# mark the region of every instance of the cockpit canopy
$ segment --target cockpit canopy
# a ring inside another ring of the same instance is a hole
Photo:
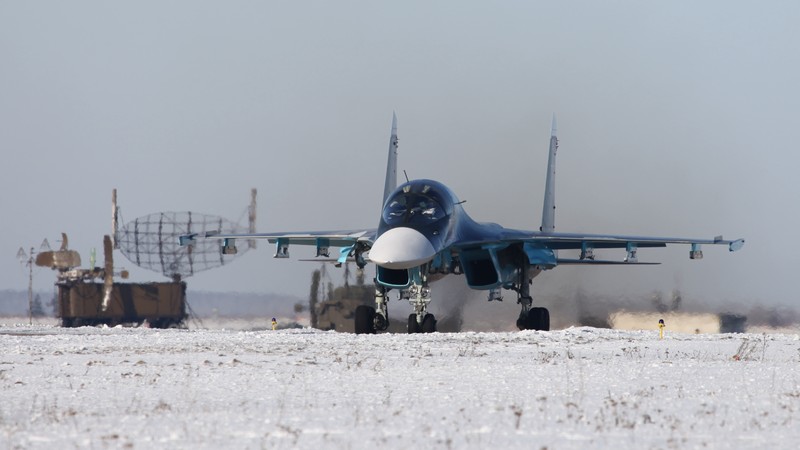
[[[409,225],[423,226],[439,220],[447,215],[447,211],[439,201],[441,194],[429,184],[417,184],[413,182],[403,186],[388,200],[383,211],[383,220],[388,226]]]

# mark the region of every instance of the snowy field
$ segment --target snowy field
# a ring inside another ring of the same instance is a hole
[[[301,448],[500,448],[504,449],[621,448],[796,448],[800,438],[800,339],[797,334],[670,335],[659,341],[657,331],[627,332],[582,328],[545,332],[479,333],[359,336],[306,329],[281,331],[112,329],[91,328],[61,329],[50,325],[0,325],[0,448],[208,448],[256,449]]]

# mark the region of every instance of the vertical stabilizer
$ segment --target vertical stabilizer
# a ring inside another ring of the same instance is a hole
[[[558,145],[556,119],[555,115],[553,115],[547,170],[545,190],[542,217],[542,224],[540,230],[544,233],[552,233],[555,229],[555,185],[556,163],[556,156]]]
[[[390,139],[384,191],[382,202],[382,206],[397,186],[397,150],[398,146],[397,127],[397,118],[395,113],[393,111],[393,116]]]

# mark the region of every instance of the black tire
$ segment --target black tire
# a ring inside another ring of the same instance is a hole
[[[533,330],[546,331],[550,331],[550,322],[549,311],[547,308],[539,307],[534,307],[529,311],[528,318],[528,329]]]
[[[424,333],[431,333],[436,332],[436,320],[433,314],[426,314],[424,317],[423,322],[420,330]]]
[[[527,316],[520,315],[516,323],[519,330],[527,330],[550,331],[550,317],[548,308],[538,307],[534,307],[529,310]]]
[[[376,313],[374,317],[374,326],[376,330],[376,332],[379,331],[385,331],[388,329],[389,323],[386,317],[381,314]]]
[[[418,323],[416,314],[411,314],[409,315],[408,322],[408,334],[412,334],[419,333],[422,331],[421,327]]]
[[[359,305],[355,311],[355,334],[375,334],[374,318],[376,313],[374,308],[364,305]]]
[[[546,308],[542,308],[542,320],[541,318],[542,331],[550,331],[550,317],[549,310]]]

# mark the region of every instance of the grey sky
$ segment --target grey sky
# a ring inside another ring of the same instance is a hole
[[[473,218],[519,228],[538,229],[551,114],[558,115],[560,141],[556,225],[558,230],[677,236],[747,238],[743,252],[729,255],[725,248],[706,248],[704,261],[689,261],[687,247],[641,251],[639,259],[665,262],[657,268],[559,268],[538,278],[534,288],[546,292],[576,289],[613,295],[679,287],[690,297],[719,301],[793,304],[799,300],[793,278],[800,262],[792,241],[800,226],[798,164],[800,93],[799,4],[795,2],[624,2],[259,2],[23,2],[1,0],[0,5],[0,187],[0,288],[26,288],[26,272],[14,258],[19,246],[37,246],[46,236],[54,248],[62,230],[85,260],[110,229],[110,192],[116,186],[125,221],[154,212],[190,210],[240,219],[252,187],[259,188],[259,230],[266,231],[376,227],[392,110],[399,117],[400,165],[413,178],[436,178],[454,189]],[[190,289],[278,292],[307,296],[309,275],[317,264],[270,259],[273,249],[265,244],[228,266],[190,278]],[[55,276],[45,269],[36,271],[36,288],[49,289]],[[157,280],[160,276],[125,263],[137,280]],[[310,256],[313,249],[292,247],[292,257]]]

